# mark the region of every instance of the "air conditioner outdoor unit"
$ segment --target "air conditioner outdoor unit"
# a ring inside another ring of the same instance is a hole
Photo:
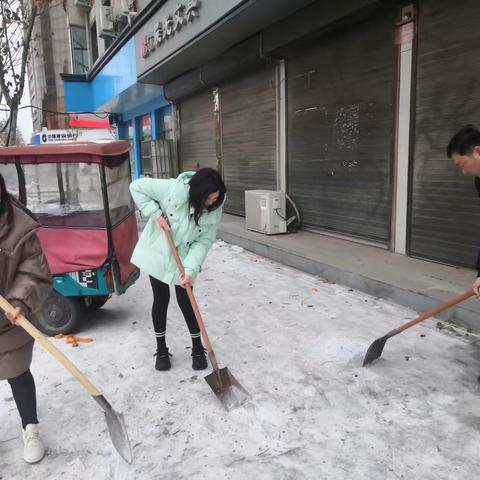
[[[246,229],[270,235],[273,234],[287,233],[286,208],[286,197],[284,193],[278,191],[260,190],[250,190],[245,192],[245,202],[246,224]]]
[[[112,15],[111,6],[100,6],[99,25],[99,36],[103,38],[107,37],[111,37],[115,36],[114,33],[114,27],[111,15]]]
[[[90,9],[92,5],[91,4],[91,0],[75,0],[74,4],[79,7],[81,7],[86,9]]]

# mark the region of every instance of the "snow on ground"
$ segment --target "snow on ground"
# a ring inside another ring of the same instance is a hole
[[[480,467],[478,455],[480,420],[478,375],[480,371],[478,340],[436,329],[436,321],[429,321],[388,341],[380,361],[368,368],[360,367],[369,343],[416,314],[409,310],[283,266],[221,242],[215,245],[195,289],[219,362],[226,365],[253,397],[250,403],[229,413],[224,411],[200,373],[192,371],[187,330],[173,296],[167,330],[167,342],[173,355],[171,372],[154,371],[155,342],[150,318],[151,296],[148,278],[144,276],[124,296],[115,298],[83,325],[80,335],[94,337],[95,342],[74,348],[53,340],[101,390],[118,411],[124,412],[134,454],[134,462],[127,466],[112,448],[100,408],[53,358],[37,345],[32,370],[37,382],[40,423],[48,454],[38,466],[23,464],[19,421],[7,382],[0,382],[0,479],[102,479],[276,479],[435,480],[476,478]]]

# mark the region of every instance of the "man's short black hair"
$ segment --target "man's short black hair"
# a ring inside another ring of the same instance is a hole
[[[480,146],[480,131],[473,125],[469,125],[471,124],[465,126],[458,132],[453,136],[446,148],[446,153],[449,158],[451,158],[453,154],[466,155],[471,153],[476,146]]]

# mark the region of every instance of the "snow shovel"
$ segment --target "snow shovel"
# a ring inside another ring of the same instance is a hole
[[[132,461],[132,452],[122,414],[116,412],[107,400],[94,386],[85,375],[81,373],[73,363],[61,352],[34,326],[22,315],[19,315],[16,320],[16,324],[23,328],[50,353],[77,379],[100,406],[104,412],[107,425],[113,445],[124,460],[130,464]],[[15,314],[16,310],[6,299],[0,296],[0,308],[6,313]]]
[[[373,342],[368,349],[362,366],[364,367],[376,360],[380,357],[383,351],[386,341],[390,338],[419,323],[451,307],[460,303],[473,296],[474,292],[470,288],[470,290],[442,305],[430,311],[424,313],[415,319],[408,322],[392,330],[382,337]]]
[[[229,411],[242,405],[250,399],[251,397],[247,390],[240,384],[230,372],[227,366],[220,369],[219,367],[201,315],[191,287],[187,285],[186,289],[202,335],[213,370],[213,372],[205,377],[205,379],[226,410]],[[184,274],[185,270],[177,251],[171,231],[165,231],[168,240],[177,264],[179,271]]]

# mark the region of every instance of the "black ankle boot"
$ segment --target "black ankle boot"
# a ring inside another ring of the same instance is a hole
[[[194,346],[192,352],[192,368],[195,370],[202,370],[206,369],[208,365],[203,345],[199,345],[201,346]]]
[[[165,371],[170,370],[171,366],[170,358],[172,355],[168,352],[168,348],[164,348],[166,349],[157,349],[157,353],[153,356],[156,356],[155,368],[160,371]]]

